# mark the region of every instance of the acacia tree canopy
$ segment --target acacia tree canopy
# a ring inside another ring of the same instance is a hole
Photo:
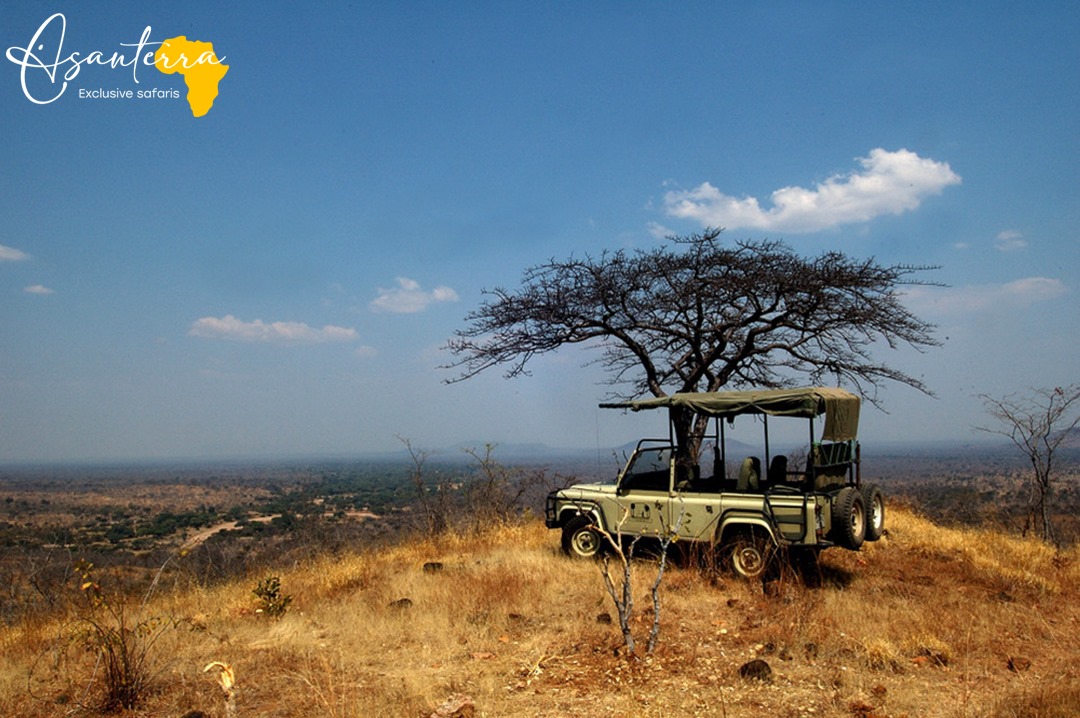
[[[780,241],[740,241],[731,246],[720,243],[720,229],[686,237],[672,237],[663,245],[650,250],[605,252],[601,256],[552,260],[525,270],[520,288],[484,290],[488,299],[466,316],[466,325],[446,345],[456,359],[446,366],[460,372],[449,382],[461,381],[499,365],[509,378],[527,373],[529,359],[569,344],[589,344],[600,351],[597,361],[609,370],[613,397],[622,398],[745,387],[777,388],[800,381],[848,383],[873,401],[880,383],[894,380],[930,394],[921,381],[874,359],[871,351],[882,344],[894,349],[905,344],[920,350],[937,345],[932,326],[904,307],[899,292],[903,286],[931,284],[915,276],[931,267],[901,265],[883,266],[871,259],[858,260],[836,250],[804,258]],[[702,436],[704,420],[691,429],[689,416],[675,425],[681,439]]]

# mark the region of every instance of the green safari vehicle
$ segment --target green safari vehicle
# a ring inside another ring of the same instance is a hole
[[[640,439],[614,483],[581,484],[551,492],[546,499],[545,520],[547,527],[562,530],[562,548],[570,556],[595,557],[605,549],[605,542],[641,536],[664,537],[675,533],[679,541],[695,542],[717,551],[724,566],[748,580],[762,577],[779,548],[811,555],[834,545],[857,552],[865,541],[876,541],[884,534],[884,496],[878,485],[862,483],[860,473],[861,455],[857,437],[860,397],[840,388],[813,387],[792,389],[682,393],[600,406],[638,411],[668,409],[668,439]],[[789,466],[788,456],[770,451],[769,421],[801,419],[809,422],[809,447],[802,466]],[[737,473],[729,474],[724,428],[743,416],[759,416],[764,429],[761,453],[735,458]],[[712,429],[701,443],[705,451],[683,450],[676,444],[673,418],[677,411],[707,418]]]

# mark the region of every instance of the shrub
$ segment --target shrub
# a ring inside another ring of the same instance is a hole
[[[258,606],[256,612],[276,619],[283,616],[292,600],[292,596],[284,594],[281,589],[281,584],[279,576],[267,576],[259,582],[252,592],[258,600]]]
[[[107,592],[101,584],[92,563],[80,559],[73,567],[81,600],[75,619],[64,627],[59,638],[59,664],[67,665],[68,680],[84,687],[81,704],[87,703],[91,695],[95,696],[98,710],[102,712],[116,712],[136,708],[144,699],[154,673],[154,646],[165,630],[176,626],[176,622],[161,616],[143,616],[143,610],[153,591],[164,565],[160,570],[137,608],[133,610],[122,589]],[[87,667],[81,657],[89,657],[93,663],[88,680],[80,677],[82,668]]]

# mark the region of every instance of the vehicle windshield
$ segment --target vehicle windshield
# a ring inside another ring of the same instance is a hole
[[[673,447],[667,446],[642,448],[636,451],[621,478],[619,485],[620,491],[638,490],[655,491],[668,491],[670,468]]]

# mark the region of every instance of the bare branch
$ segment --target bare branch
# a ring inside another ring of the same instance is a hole
[[[612,398],[716,390],[729,386],[784,387],[800,381],[850,384],[874,402],[879,386],[895,381],[931,393],[920,380],[874,359],[875,352],[906,346],[922,351],[938,345],[933,325],[912,314],[901,301],[901,287],[933,284],[920,278],[932,266],[880,265],[872,259],[857,259],[836,251],[804,258],[779,241],[740,241],[730,245],[721,243],[719,230],[669,239],[668,243],[650,250],[605,252],[601,256],[552,260],[525,270],[520,288],[487,290],[485,302],[466,316],[466,325],[445,345],[455,359],[443,367],[457,372],[450,382],[462,381],[499,366],[508,378],[525,374],[530,359],[574,343],[597,350],[595,362],[607,369]]]
[[[1012,394],[999,398],[984,394],[979,395],[988,414],[996,421],[996,425],[974,427],[981,431],[1006,437],[1027,457],[1032,467],[1028,508],[1028,526],[1035,520],[1040,524],[1040,533],[1043,539],[1050,542],[1056,540],[1052,517],[1053,493],[1053,475],[1055,452],[1074,432],[1080,421],[1080,412],[1073,412],[1080,404],[1080,383],[1063,388],[1031,389],[1029,395]]]

